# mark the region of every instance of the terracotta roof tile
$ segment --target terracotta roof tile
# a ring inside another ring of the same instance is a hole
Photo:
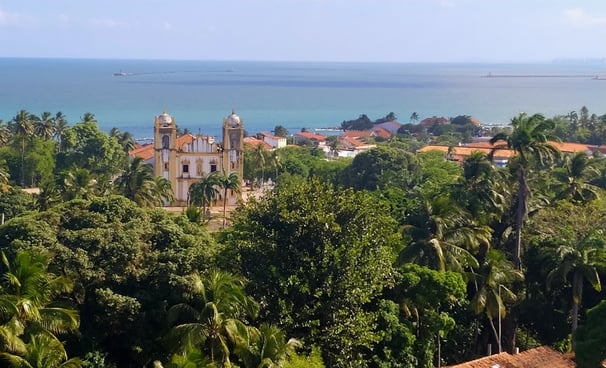
[[[299,137],[306,138],[311,140],[315,140],[321,142],[325,141],[327,137],[326,135],[322,135],[314,133],[308,132],[299,132],[295,134],[295,135]]]
[[[254,137],[244,137],[243,141],[245,145],[249,145],[253,148],[257,148],[260,144],[265,150],[271,150],[272,146],[265,142],[261,140]]]
[[[153,144],[148,144],[146,145],[140,146],[136,148],[129,152],[130,156],[137,157],[138,157],[146,161],[154,157],[154,149]]]
[[[391,137],[392,133],[386,129],[381,127],[376,127],[372,129],[372,133],[376,136],[387,139],[387,138]]]
[[[491,150],[490,148],[473,147],[461,146],[453,146],[453,155],[465,157],[470,156],[473,152],[477,151],[481,152],[485,154],[489,154]],[[439,151],[444,153],[448,153],[449,146],[434,145],[428,145],[418,150],[418,152]],[[501,158],[510,158],[514,156],[514,152],[511,150],[504,150],[498,150],[494,153],[493,157],[498,159]]]
[[[552,368],[573,368],[576,366],[574,362],[566,357],[562,354],[546,346],[542,346],[516,354],[501,353],[485,357],[461,364],[450,366],[450,368],[491,368],[497,366],[501,368],[543,368],[547,367]]]
[[[355,138],[362,137],[368,137],[371,135],[371,131],[370,131],[348,130],[346,131],[345,131],[340,135],[343,137],[357,137]]]

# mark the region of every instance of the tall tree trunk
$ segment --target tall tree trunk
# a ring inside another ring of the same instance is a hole
[[[490,326],[495,337],[495,341],[497,342],[497,346],[499,353],[502,352],[502,348],[501,339],[495,327],[494,322],[492,319],[488,318]],[[497,317],[500,318],[500,317],[501,316]]]
[[[224,195],[223,202],[224,200],[223,207],[223,229],[225,229],[226,225],[226,214],[227,196],[227,191],[228,193],[227,187],[224,191]]]
[[[581,301],[583,288],[581,275],[577,272],[574,272],[573,275],[572,288],[573,300],[571,316],[572,320],[572,335],[574,336],[578,326],[579,306]]]
[[[514,254],[514,262],[515,266],[518,270],[522,270],[521,252],[522,244],[522,229],[527,210],[528,188],[525,168],[520,164],[519,171],[518,204],[516,214],[515,226],[516,236],[516,240]]]

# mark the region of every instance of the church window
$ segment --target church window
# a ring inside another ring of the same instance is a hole
[[[210,171],[212,172],[216,172],[217,170],[217,164],[215,163],[211,163],[210,167]]]
[[[168,162],[164,162],[164,171],[169,171],[169,164]]]
[[[184,164],[183,167],[183,173],[189,173],[189,166],[188,164]]]
[[[170,143],[170,139],[168,135],[164,135],[162,138],[162,148],[165,149],[169,149]]]

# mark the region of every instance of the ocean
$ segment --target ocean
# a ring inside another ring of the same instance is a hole
[[[471,115],[483,123],[504,124],[520,112],[534,113],[539,112],[549,117],[588,107],[591,113],[606,114],[606,80],[593,78],[606,76],[606,65],[597,63],[492,64],[482,63],[435,64],[429,63],[343,63],[297,62],[207,61],[61,59],[0,58],[0,119],[9,122],[21,108],[38,115],[44,111],[65,113],[70,124],[77,123],[86,111],[95,115],[102,130],[108,131],[113,127],[130,132],[137,138],[152,137],[154,117],[165,111],[174,116],[179,127],[215,136],[221,135],[222,119],[234,111],[241,116],[248,134],[271,130],[277,125],[283,125],[292,134],[304,128],[310,129],[339,126],[342,121],[354,119],[363,113],[375,120],[393,111],[401,122],[406,123],[414,111],[421,117]],[[543,77],[518,77],[484,78],[488,75],[539,75]]]

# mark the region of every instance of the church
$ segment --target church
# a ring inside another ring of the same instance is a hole
[[[243,137],[244,133],[243,122],[235,112],[223,119],[222,140],[218,140],[214,137],[200,134],[196,135],[188,134],[177,136],[177,127],[175,117],[164,112],[155,118],[154,125],[154,140],[153,144],[140,147],[131,152],[131,156],[140,157],[153,166],[156,176],[161,176],[169,180],[172,186],[175,198],[174,202],[166,205],[175,206],[188,206],[188,194],[190,186],[204,177],[214,172],[223,173],[227,176],[235,172],[239,178],[243,178]],[[238,193],[227,193],[227,205],[235,205],[242,196]]]

